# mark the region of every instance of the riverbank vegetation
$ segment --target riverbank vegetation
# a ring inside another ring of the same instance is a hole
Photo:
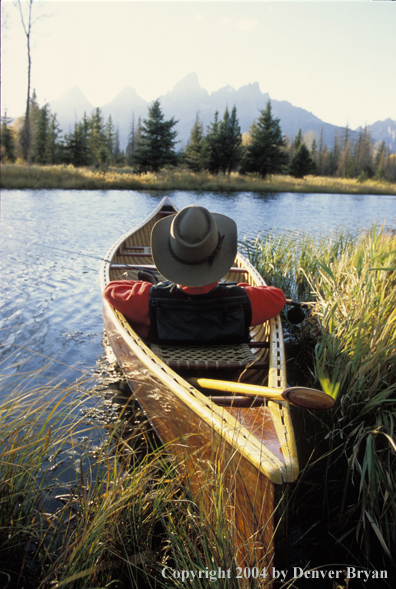
[[[244,175],[234,172],[229,175],[196,172],[183,168],[138,174],[130,168],[109,168],[106,173],[97,170],[69,165],[55,165],[49,166],[16,164],[1,164],[0,187],[4,189],[19,189],[104,190],[117,190],[170,191],[174,190],[240,192],[250,191],[271,193],[280,192],[370,194],[396,194],[396,183],[373,179],[362,181],[351,178],[341,178],[323,177],[310,175],[300,179],[287,175],[271,175],[264,179],[254,175]]]
[[[335,408],[328,412],[311,412],[294,408],[293,419],[297,430],[302,474],[292,489],[290,507],[298,535],[294,534],[293,552],[302,553],[304,562],[316,567],[345,564],[389,571],[389,581],[395,568],[396,424],[396,236],[374,227],[363,236],[340,232],[318,238],[305,235],[264,235],[244,245],[251,260],[269,284],[280,286],[293,298],[312,302],[304,322],[297,327],[288,323],[285,315],[289,383],[321,388],[338,399]],[[74,388],[34,387],[34,376],[21,375],[11,396],[3,401],[0,412],[0,569],[6,587],[50,588],[127,587],[183,587],[186,583],[180,577],[163,579],[163,568],[198,571],[233,568],[232,530],[224,509],[225,491],[215,487],[217,529],[210,526],[186,493],[177,468],[162,448],[156,446],[127,393],[119,407],[117,420],[106,426],[108,432],[99,448],[89,447],[86,440],[87,417],[78,416],[78,404],[84,405],[79,382],[77,397]],[[209,580],[204,576],[190,584],[198,589],[208,586]],[[236,575],[215,586],[233,589]],[[283,587],[295,586],[294,580]]]
[[[147,119],[135,121],[133,113],[127,145],[120,147],[119,130],[115,128],[111,115],[105,122],[99,107],[89,116],[85,115],[69,133],[62,134],[55,114],[51,113],[48,103],[41,108],[34,93],[29,103],[28,134],[25,117],[12,122],[6,114],[2,117],[1,134],[1,164],[20,162],[43,166],[71,166],[75,169],[85,168],[106,176],[117,168],[121,174],[126,170],[134,176],[136,183],[140,183],[142,176],[147,173],[156,174],[162,170],[172,171],[176,174],[181,170],[211,175],[213,184],[223,185],[225,180],[217,178],[235,173],[250,184],[268,177],[287,175],[297,179],[316,176],[330,178],[335,185],[339,179],[356,180],[358,184],[365,185],[368,180],[396,182],[396,157],[384,143],[376,144],[371,140],[369,127],[353,132],[347,127],[341,132],[335,133],[332,147],[325,144],[323,133],[302,135],[301,128],[293,138],[282,135],[281,120],[273,116],[271,101],[256,113],[252,113],[252,124],[248,132],[242,134],[235,105],[230,112],[226,107],[222,117],[216,112],[211,123],[205,128],[198,115],[186,146],[180,147],[177,137],[177,121],[173,118],[166,121],[158,99],[149,107]],[[28,136],[29,142],[28,149],[25,142]],[[183,183],[177,188],[185,189]],[[235,187],[235,182],[228,183]]]

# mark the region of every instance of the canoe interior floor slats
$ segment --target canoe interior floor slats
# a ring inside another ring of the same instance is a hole
[[[192,369],[196,370],[217,369],[229,369],[234,370],[248,368],[259,369],[268,363],[259,362],[257,357],[251,350],[248,344],[232,345],[184,346],[151,344],[151,348],[154,353],[170,367],[174,369]]]

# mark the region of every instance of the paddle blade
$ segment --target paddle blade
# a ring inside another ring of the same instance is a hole
[[[305,314],[301,307],[295,306],[294,305],[287,313],[287,318],[290,323],[295,324],[300,324],[305,318]]]
[[[325,410],[331,409],[335,403],[334,399],[329,395],[319,390],[295,386],[285,389],[282,394],[283,398],[295,406],[308,409]]]

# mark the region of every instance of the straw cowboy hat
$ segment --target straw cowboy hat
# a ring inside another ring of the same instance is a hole
[[[237,226],[233,220],[224,215],[209,212],[206,208],[196,205],[192,205],[184,208],[175,215],[168,216],[156,223],[152,230],[151,239],[152,254],[158,270],[165,278],[180,285],[194,287],[207,285],[217,281],[228,272],[234,261],[237,250]]]

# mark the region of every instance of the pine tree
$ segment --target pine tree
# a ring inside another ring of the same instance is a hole
[[[242,156],[242,137],[237,115],[236,107],[234,106],[230,117],[228,108],[226,108],[223,118],[219,126],[219,137],[220,157],[219,166],[224,175],[227,173],[229,174],[238,167]]]
[[[204,150],[204,155],[205,167],[210,173],[216,174],[219,172],[221,163],[221,151],[220,128],[218,117],[218,111],[216,111],[214,115],[214,121],[209,125],[205,139]]]
[[[6,110],[5,113],[1,120],[1,128],[0,143],[1,147],[0,152],[0,161],[6,161],[15,162],[15,148],[14,137],[12,131],[10,127],[12,120],[7,115]]]
[[[105,144],[108,156],[108,161],[110,164],[114,164],[116,157],[115,158],[116,142],[116,132],[114,124],[110,114],[105,127],[104,131],[105,137]]]
[[[300,128],[297,134],[291,142],[287,136],[286,135],[287,150],[289,158],[289,166],[291,166],[294,157],[303,142],[302,130]]]
[[[300,128],[294,140],[292,146],[293,144],[294,153],[295,151],[296,153],[303,143],[302,131],[301,128]]]
[[[385,141],[382,141],[382,142],[376,154],[375,159],[375,174],[377,179],[383,179],[385,176],[386,154],[386,146]]]
[[[314,171],[315,167],[314,161],[312,159],[308,149],[305,144],[306,143],[301,143],[293,158],[290,170],[291,175],[297,178],[302,178],[306,175],[310,174]]]
[[[89,121],[85,113],[84,116],[83,121],[75,124],[73,133],[66,136],[65,149],[65,153],[66,161],[76,167],[88,166],[91,161],[89,150]]]
[[[134,161],[140,171],[150,171],[157,172],[162,168],[168,165],[176,165],[177,161],[177,156],[174,147],[177,142],[175,139],[178,132],[172,128],[177,124],[173,117],[168,120],[164,120],[164,116],[162,112],[159,100],[156,100],[149,109],[149,118],[143,120],[140,139],[134,154]]]
[[[120,167],[122,166],[126,166],[127,162],[124,151],[120,149],[120,135],[119,126],[117,126],[116,131],[115,137],[114,152],[114,160],[116,165]]]
[[[260,117],[253,124],[250,131],[251,140],[247,147],[246,156],[242,171],[258,173],[261,177],[265,178],[267,174],[271,174],[283,172],[288,163],[288,156],[285,150],[286,142],[281,132],[280,121],[272,116],[272,110],[270,100],[268,102],[265,110],[260,110]]]
[[[32,148],[32,162],[40,164],[47,164],[47,144],[50,116],[50,109],[48,104],[46,104],[41,108],[39,109],[36,127],[34,135],[34,140]]]
[[[18,142],[21,149],[21,155],[24,160],[31,163],[31,161],[36,149],[35,145],[37,137],[38,125],[41,110],[37,100],[37,95],[34,89],[30,100],[28,126],[26,123],[26,114],[23,123],[19,130],[18,137]],[[28,143],[26,142],[28,137]]]
[[[195,172],[200,172],[204,167],[204,143],[205,141],[202,122],[200,122],[198,114],[197,114],[195,123],[190,134],[190,139],[185,151],[184,157],[186,165]]]
[[[51,114],[50,117],[47,136],[46,153],[46,159],[48,164],[55,164],[60,163],[61,159],[61,153],[63,148],[63,144],[59,143],[58,139],[61,133],[60,127],[55,114]]]
[[[133,158],[134,152],[136,148],[137,142],[137,130],[135,126],[135,116],[132,112],[132,118],[129,136],[128,137],[128,141],[126,149],[126,158],[128,166],[132,166],[133,162]],[[141,121],[139,117],[138,129],[141,127]]]
[[[314,168],[311,173],[317,173],[318,161],[318,148],[317,143],[315,138],[314,138],[311,145],[310,151],[310,155],[314,164]]]
[[[374,176],[374,169],[375,167],[373,159],[373,147],[370,135],[370,131],[367,126],[362,130],[360,130],[359,135],[355,143],[353,153],[353,176],[358,176],[363,175],[362,178],[370,178]]]
[[[100,108],[96,108],[89,120],[89,130],[88,143],[90,162],[95,168],[103,168],[105,165],[109,154],[107,149],[106,140],[105,128]]]

